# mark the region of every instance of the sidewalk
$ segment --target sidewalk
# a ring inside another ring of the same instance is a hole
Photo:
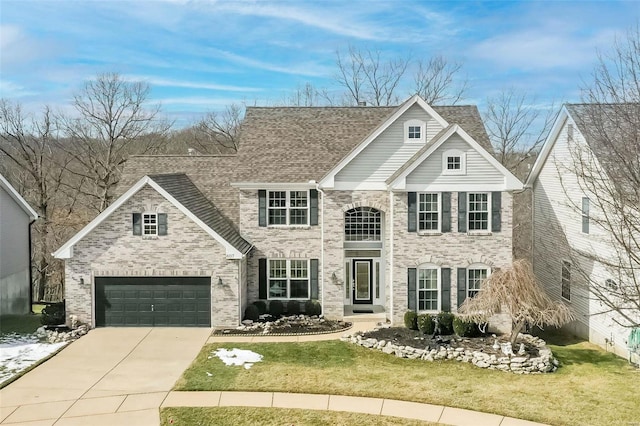
[[[344,411],[376,415],[393,416],[402,418],[433,422],[446,425],[461,426],[543,426],[538,423],[498,415],[441,406],[387,399],[345,396],[270,392],[239,392],[219,391],[207,392],[203,391],[189,392],[181,392],[171,391],[160,407],[215,407],[236,406],[286,408],[312,410]]]

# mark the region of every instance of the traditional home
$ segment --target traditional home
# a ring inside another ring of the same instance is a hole
[[[627,193],[631,198],[637,196],[637,188],[626,188],[627,179],[621,178],[628,169],[637,176],[639,154],[637,136],[640,114],[639,105],[606,105],[568,104],[563,106],[528,178],[526,186],[533,189],[533,267],[537,278],[545,286],[548,293],[571,306],[578,319],[566,327],[574,333],[623,356],[628,356],[629,325],[639,321],[638,301],[631,303],[638,294],[637,290],[625,291],[640,281],[637,267],[629,250],[633,251],[633,223],[637,224],[637,198],[634,205],[629,198],[615,196]],[[637,120],[634,129],[627,128],[633,121]],[[636,136],[630,138],[626,130],[631,130]],[[626,142],[629,149],[621,149]],[[639,235],[635,235],[636,247]],[[628,238],[629,246],[624,242]]]
[[[94,325],[176,324],[221,326],[238,324],[248,303],[258,300],[304,301],[317,298],[326,317],[339,318],[360,312],[374,312],[398,325],[408,308],[423,312],[455,311],[460,302],[481,290],[480,282],[495,268],[510,265],[512,258],[512,191],[521,190],[523,184],[496,161],[477,108],[470,106],[431,107],[416,95],[398,107],[248,107],[240,134],[240,148],[236,156],[143,156],[130,159],[120,186],[127,192],[55,254],[66,261],[67,311]],[[192,307],[189,297],[201,302],[203,322],[181,321]],[[157,312],[174,309],[170,316]]]
[[[0,174],[0,314],[23,314],[31,312],[31,224],[39,217],[33,209],[6,179]]]

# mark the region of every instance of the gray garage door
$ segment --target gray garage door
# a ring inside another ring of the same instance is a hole
[[[96,289],[96,326],[155,326],[210,327],[211,309],[210,297],[211,291],[211,277],[99,277],[95,279]]]

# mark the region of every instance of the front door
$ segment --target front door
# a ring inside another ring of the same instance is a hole
[[[363,260],[359,259],[354,259],[352,262],[352,268],[353,274],[352,278],[353,286],[353,304],[372,304],[372,285],[373,281],[372,272],[372,267],[373,261],[370,259]]]

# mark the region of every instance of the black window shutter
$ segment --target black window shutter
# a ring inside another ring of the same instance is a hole
[[[441,305],[442,311],[447,312],[451,311],[451,268],[441,268],[441,289],[442,293],[441,298]]]
[[[417,275],[417,268],[408,268],[408,309],[416,311],[417,306],[416,287]]]
[[[267,299],[267,258],[262,258],[257,261],[259,261],[259,299]]]
[[[501,232],[501,198],[502,192],[492,192],[492,221],[491,232]]]
[[[133,235],[142,235],[142,214],[140,213],[133,213],[132,216],[132,221]]]
[[[457,268],[457,296],[458,310],[466,298],[467,294],[466,281],[467,268]]]
[[[158,235],[161,236],[166,236],[167,234],[168,227],[167,220],[167,214],[165,213],[159,213],[158,215],[157,213],[158,225]]]
[[[451,232],[451,194],[452,193],[448,192],[441,193],[442,217],[441,228],[441,232]]]
[[[408,232],[417,232],[417,192],[408,192]]]
[[[582,232],[589,235],[589,198],[583,196],[582,201]]]
[[[311,293],[310,298],[316,300],[319,298],[319,278],[318,280],[319,272],[319,259],[310,259],[310,281]]]
[[[467,232],[467,192],[458,192],[458,232]]]
[[[310,220],[309,225],[313,226],[318,224],[318,191],[315,189],[310,189]]]
[[[259,204],[259,226],[264,227],[268,226],[267,225],[267,217],[266,194],[266,190],[259,190],[258,192]]]

